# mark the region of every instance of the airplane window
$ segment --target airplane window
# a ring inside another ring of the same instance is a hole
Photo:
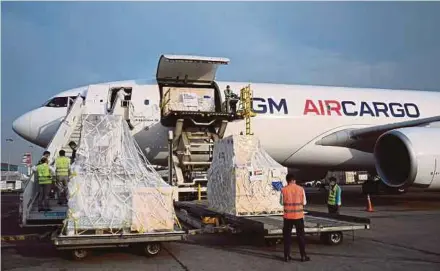
[[[144,105],[149,105],[149,100],[144,100]]]
[[[48,107],[67,107],[67,103],[68,101],[67,97],[56,97],[47,102],[45,106]]]

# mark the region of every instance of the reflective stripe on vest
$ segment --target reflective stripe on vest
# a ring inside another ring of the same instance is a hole
[[[68,176],[68,172],[70,161],[70,159],[66,157],[58,157],[56,160],[55,164],[56,166],[56,172],[57,176]]]
[[[284,218],[289,219],[300,219],[304,217],[303,207],[304,201],[304,193],[302,188],[296,184],[292,184],[285,187],[281,191],[283,196]]]
[[[336,185],[332,188],[334,189],[330,189],[329,191],[328,202],[327,200],[328,205],[336,205],[336,197],[338,186]]]
[[[52,177],[50,172],[49,165],[46,163],[44,163],[37,166],[38,180],[39,184],[51,184],[52,182]]]

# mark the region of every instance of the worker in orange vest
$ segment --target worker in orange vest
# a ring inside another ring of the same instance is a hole
[[[293,226],[295,226],[298,243],[301,256],[301,261],[310,261],[310,260],[305,251],[305,242],[304,219],[304,213],[303,206],[306,205],[306,198],[304,189],[296,184],[296,181],[292,174],[287,174],[286,179],[288,185],[281,189],[280,204],[284,206],[283,225],[284,251],[284,261],[288,262],[292,259],[290,253]]]

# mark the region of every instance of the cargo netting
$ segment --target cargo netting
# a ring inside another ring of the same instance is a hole
[[[221,212],[239,216],[266,215],[283,214],[283,208],[280,202],[280,191],[282,187],[286,185],[285,178],[287,174],[287,169],[275,161],[262,147],[258,138],[251,135],[233,135],[217,141],[214,146],[212,163],[208,172],[208,182],[207,193],[209,208]]]
[[[76,159],[72,167],[73,176],[68,185],[68,211],[65,225],[68,235],[81,234],[87,231],[100,229],[113,234],[124,232],[139,232],[172,231],[174,227],[173,187],[166,183],[154,169],[143,154],[130,132],[129,127],[121,115],[83,115],[81,137]]]

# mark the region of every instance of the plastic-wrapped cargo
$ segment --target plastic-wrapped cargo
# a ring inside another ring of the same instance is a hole
[[[285,178],[287,174],[287,168],[277,163],[261,146],[259,139],[255,136],[241,135],[234,135],[222,139],[216,142],[214,146],[212,163],[207,173],[208,177],[207,195],[209,208],[219,212],[240,216],[283,214],[283,207],[279,204],[280,194],[280,188],[286,185]]]
[[[195,88],[173,87],[166,87],[163,89],[164,95],[164,100],[168,100],[168,101],[165,107],[165,114],[171,111],[192,111],[211,112],[215,112],[215,90],[212,88]]]
[[[68,185],[68,212],[66,222],[68,236],[82,231],[99,229],[113,232],[141,232],[172,231],[174,227],[173,187],[166,183],[147,161],[130,133],[127,123],[118,115],[83,115],[81,137],[75,162],[72,166],[74,174]]]

